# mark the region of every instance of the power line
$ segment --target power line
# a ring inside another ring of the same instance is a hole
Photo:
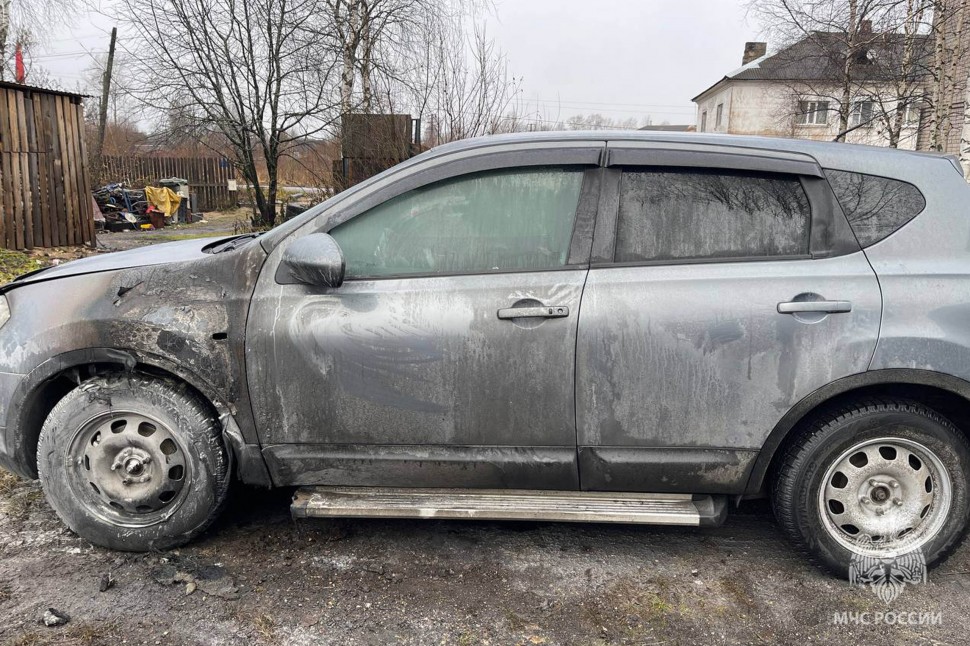
[[[582,101],[551,99],[542,99],[536,98],[531,101],[541,103],[566,104],[599,105],[636,107],[647,108],[670,108],[691,109],[681,104],[651,104],[629,103],[605,102]]]
[[[64,52],[53,54],[40,54],[31,56],[34,59],[43,59],[45,60],[61,58],[69,58],[84,55],[92,55],[98,53],[102,53],[104,52],[84,51],[74,51],[70,52]]]
[[[570,111],[592,113],[600,113],[605,112],[609,113],[632,114],[670,115],[685,116],[693,116],[697,112],[692,109],[685,109],[681,111],[649,110],[643,110],[639,111],[633,110],[607,109],[592,109],[579,106],[561,105],[561,108]],[[549,108],[545,106],[539,106],[548,111]]]
[[[501,120],[512,121],[517,121],[527,125],[531,123],[538,124],[540,123],[545,124],[563,126],[570,126],[569,119],[559,120],[549,120],[530,117],[524,117],[507,116],[498,118]],[[609,125],[595,124],[576,124],[581,125],[581,129],[603,129],[622,130],[637,129],[614,124]]]

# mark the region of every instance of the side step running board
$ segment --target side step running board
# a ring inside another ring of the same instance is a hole
[[[713,526],[723,524],[727,511],[726,497],[706,495],[514,490],[370,488],[366,487],[304,487],[296,492],[291,507],[293,518],[346,517],[468,519],[495,520],[527,520],[703,526]]]

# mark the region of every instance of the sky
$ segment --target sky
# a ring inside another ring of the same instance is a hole
[[[488,33],[507,57],[509,72],[521,80],[521,110],[539,120],[556,121],[578,114],[598,113],[618,119],[635,118],[656,123],[694,123],[692,98],[740,65],[744,42],[759,39],[759,26],[745,16],[744,0],[494,0],[495,9],[488,19]],[[77,18],[70,28],[61,27],[38,49],[36,62],[44,66],[63,87],[78,89],[95,54],[106,53],[111,25],[93,10]]]

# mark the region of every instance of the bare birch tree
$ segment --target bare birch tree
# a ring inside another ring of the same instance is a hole
[[[961,134],[959,154],[960,160],[964,170],[965,177],[970,181],[970,76],[969,74],[966,83],[966,89],[964,98],[963,123]]]
[[[965,58],[970,53],[967,49],[967,39],[963,31],[970,26],[970,2],[966,0],[932,0],[934,49],[932,66],[930,72],[932,87],[929,115],[929,149],[941,151],[945,149],[951,128],[951,106],[959,101],[964,97],[956,96],[959,87],[967,73]]]
[[[457,10],[450,14],[437,14],[436,19],[425,21],[412,32],[410,41],[395,49],[378,52],[379,74],[375,75],[375,101],[386,109],[409,112],[420,119],[424,126],[424,142],[431,145],[475,136],[513,131],[516,123],[516,105],[522,81],[511,74],[505,57],[488,34],[483,21],[477,21],[474,14]]]
[[[328,13],[323,0],[119,0],[118,21],[127,25],[125,46],[133,74],[146,81],[138,96],[144,104],[160,108],[160,127],[191,135],[204,145],[224,145],[252,192],[254,203],[253,223],[258,226],[272,226],[276,213],[279,159],[295,146],[332,128],[339,115],[339,96],[335,96],[339,54],[320,44],[321,21]],[[259,175],[261,166],[265,166],[265,179]]]

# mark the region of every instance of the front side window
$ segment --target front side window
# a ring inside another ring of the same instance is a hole
[[[621,180],[615,262],[628,262],[787,256],[808,254],[811,213],[809,202],[799,179],[795,176],[748,172],[665,169],[654,170],[627,170]]]
[[[825,174],[860,244],[867,247],[887,237],[918,215],[925,207],[925,200],[919,189],[909,183],[877,176],[843,171],[825,170]]]
[[[330,231],[344,253],[348,278],[538,270],[559,268],[565,265],[583,178],[583,169],[536,167],[475,173],[439,182],[399,195],[339,225]]]

